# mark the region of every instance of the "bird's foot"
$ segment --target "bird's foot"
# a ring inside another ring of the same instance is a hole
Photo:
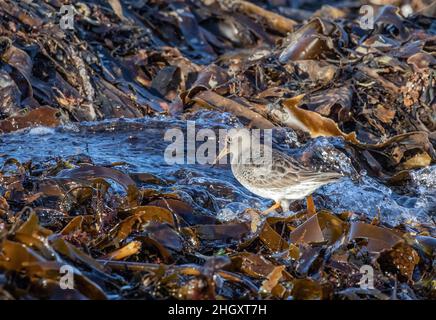
[[[311,216],[315,214],[316,214],[316,208],[313,199],[312,195],[308,195],[310,196],[306,197],[307,209],[307,213]]]
[[[270,212],[274,211],[282,206],[281,205],[279,202],[276,202],[275,204],[268,209],[263,211],[262,212],[263,215],[269,214]]]

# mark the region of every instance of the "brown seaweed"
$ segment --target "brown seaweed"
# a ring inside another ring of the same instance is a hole
[[[410,1],[414,14],[407,16],[388,1],[378,1],[373,30],[364,30],[359,23],[359,1],[320,6],[316,1],[305,1],[303,6],[292,9],[281,1],[137,1],[119,0],[72,2],[75,10],[74,29],[60,28],[60,7],[69,1],[38,1],[0,0],[0,133],[6,136],[12,132],[39,126],[54,127],[75,122],[122,118],[165,116],[169,119],[189,119],[204,109],[230,114],[248,128],[277,129],[284,127],[296,136],[299,143],[314,141],[319,137],[335,137],[356,167],[382,183],[396,186],[409,193],[408,184],[413,170],[434,165],[436,160],[435,41],[435,5],[422,1]],[[110,298],[183,299],[434,299],[436,295],[434,262],[436,243],[435,217],[429,217],[428,223],[405,222],[398,226],[389,225],[380,218],[370,219],[356,212],[336,213],[318,208],[310,200],[306,210],[301,210],[299,201],[293,204],[294,215],[261,216],[259,208],[246,209],[243,219],[219,220],[209,203],[199,208],[175,191],[175,181],[146,172],[138,172],[126,163],[97,163],[90,157],[75,157],[21,162],[0,149],[0,273],[0,299],[106,299]],[[362,267],[370,267],[374,272],[375,290],[361,287]],[[65,266],[73,273],[75,284],[74,289],[64,290],[60,287]],[[399,281],[404,290],[399,294],[395,288]],[[309,150],[302,155],[301,162],[311,155]]]

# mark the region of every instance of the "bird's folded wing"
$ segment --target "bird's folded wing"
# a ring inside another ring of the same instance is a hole
[[[288,187],[292,185],[311,182],[320,184],[320,185],[337,180],[342,176],[338,173],[334,172],[320,172],[309,169],[300,164],[294,159],[280,153],[273,151],[272,161],[251,164],[249,169],[252,180],[255,181],[258,188],[266,188],[270,189]]]

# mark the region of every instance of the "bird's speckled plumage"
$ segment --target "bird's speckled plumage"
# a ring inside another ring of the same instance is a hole
[[[283,208],[289,207],[289,201],[302,199],[314,192],[318,188],[326,184],[339,180],[343,176],[339,173],[335,172],[320,172],[304,166],[293,158],[287,155],[262,144],[258,158],[250,157],[250,161],[242,161],[242,155],[250,154],[250,138],[246,136],[248,131],[239,131],[228,137],[229,148],[232,155],[232,161],[231,168],[236,179],[247,189],[253,193],[281,204]],[[232,148],[232,143],[243,140],[241,148]],[[271,158],[262,158],[264,152],[271,152]]]

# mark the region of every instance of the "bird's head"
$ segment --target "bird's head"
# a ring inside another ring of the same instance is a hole
[[[224,146],[223,148],[215,160],[214,164],[218,163],[220,159],[221,159],[228,154],[231,154],[235,159],[241,155],[245,155],[249,156],[252,154],[251,150],[253,147],[253,145],[259,141],[258,137],[252,134],[251,130],[244,128],[238,128],[236,129],[230,129],[227,133],[224,139]]]

